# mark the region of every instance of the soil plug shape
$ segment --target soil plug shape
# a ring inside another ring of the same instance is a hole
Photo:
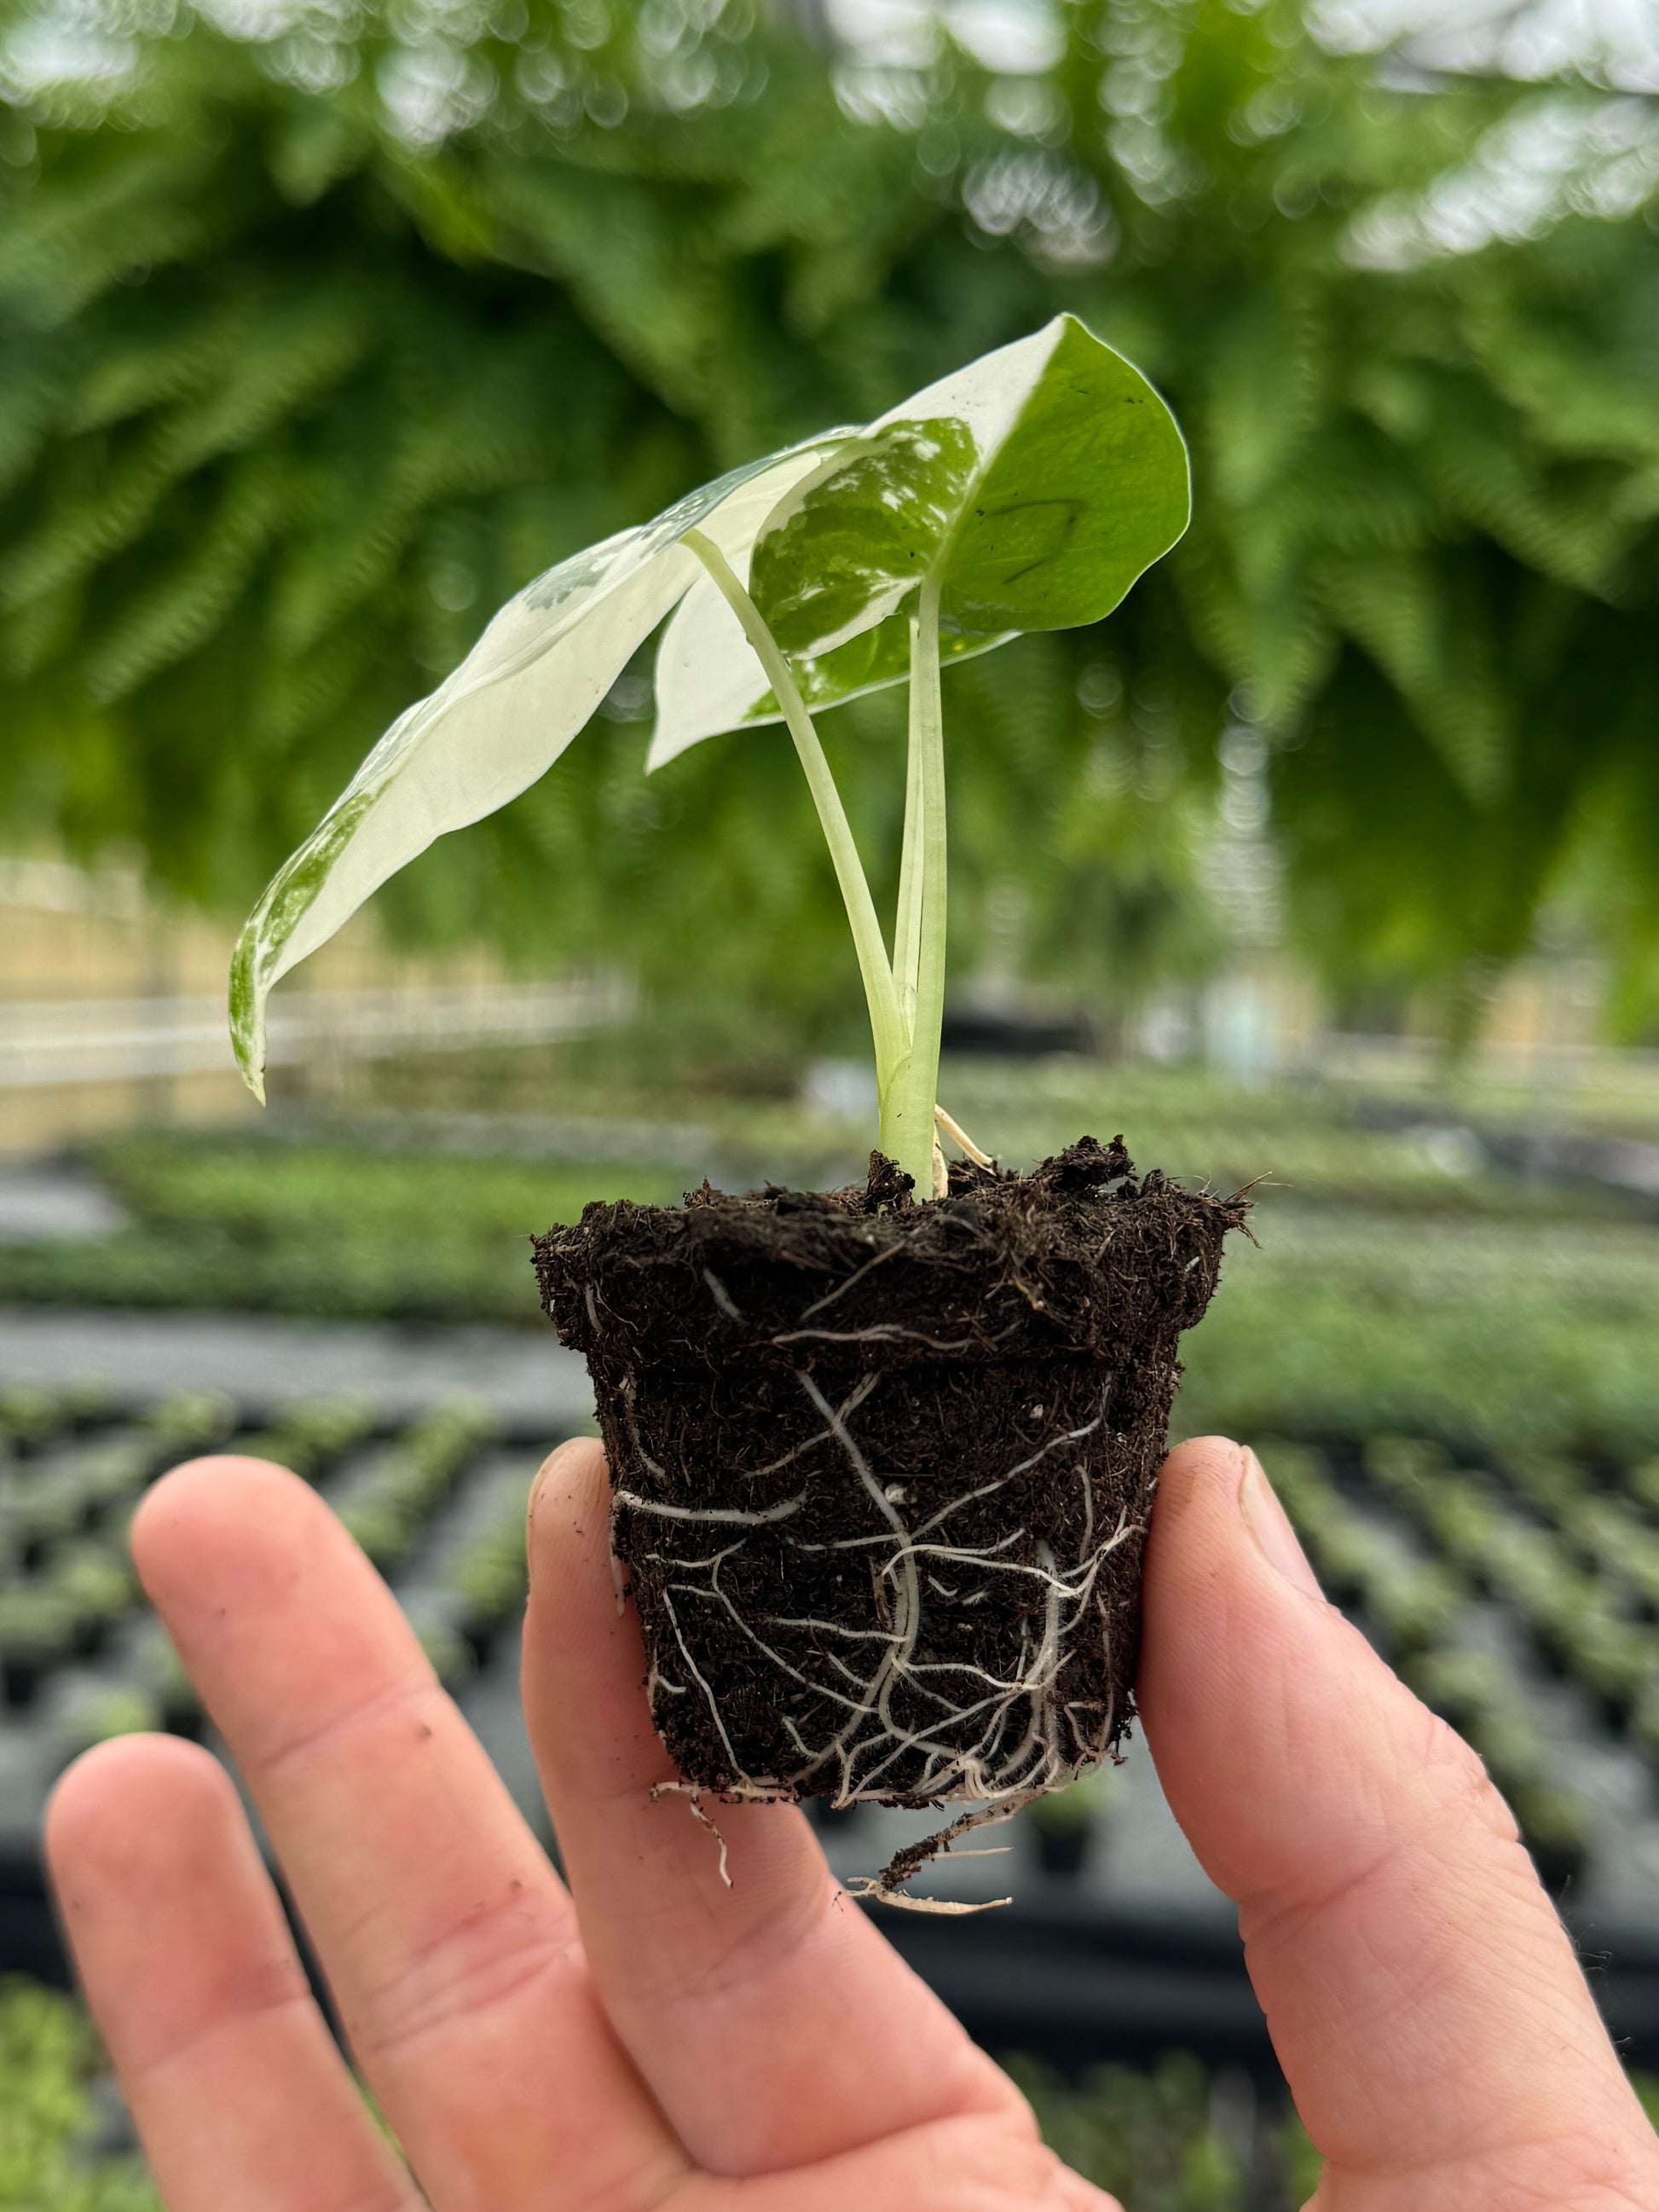
[[[884,1901],[945,1911],[902,1887],[938,1850],[1114,1755],[1132,1717],[1140,1554],[1176,1380],[1178,1334],[1200,1319],[1244,1202],[1185,1191],[1089,1137],[1025,1176],[999,1170],[936,1099],[945,949],[945,664],[1033,630],[1098,621],[1183,532],[1190,508],[1186,451],[1171,415],[1137,369],[1065,316],[858,428],[833,431],[734,472],[534,580],[495,617],[465,663],[388,731],[318,830],[271,882],[242,935],[231,973],[232,1036],[249,1084],[261,1089],[266,1001],[275,983],[431,841],[507,803],[557,759],[659,623],[653,769],[706,738],[748,723],[782,721],[809,782],[846,906],[870,1018],[880,1113],[866,1184],[836,1193],[690,1194],[681,1210],[597,1204],[535,1243],[544,1302],[562,1338],[586,1355],[612,1470],[614,1550],[629,1573],[645,1635],[652,1712],[693,1802],[828,1799],[965,1809],[863,1887]],[[910,720],[897,912],[884,933],[812,712],[908,679]],[[967,1156],[947,1170],[939,1131]]]
[[[1134,1175],[1122,1146],[1086,1139],[1027,1177],[957,1165],[945,1197],[918,1206],[879,1153],[867,1185],[830,1194],[693,1193],[683,1210],[597,1203],[536,1244],[544,1301],[562,1337],[586,1356],[614,1482],[613,1548],[628,1570],[645,1634],[653,1718],[686,1781],[717,1797],[967,1807],[956,1833],[1004,1815],[1114,1753],[1132,1717],[1141,1550],[1176,1376],[1177,1334],[1200,1317],[1215,1285],[1223,1237],[1244,1207]],[[941,1838],[896,1860],[872,1890],[890,1903]]]

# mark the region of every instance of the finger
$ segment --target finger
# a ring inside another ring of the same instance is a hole
[[[678,1796],[650,1800],[652,1784],[674,1778],[641,1691],[646,1672],[635,1613],[619,1608],[609,1555],[609,1492],[601,1448],[586,1441],[565,1446],[545,1466],[532,1497],[530,1521],[531,1593],[522,1663],[526,1717],[588,1953],[606,2009],[688,2149],[716,2172],[750,2175],[818,2159],[947,2114],[1005,2112],[1016,2093],[835,1883],[804,1816],[794,1807],[711,1807],[729,1857],[730,1888],[721,1881],[719,1849]]]
[[[742,2200],[748,2212],[848,2212],[848,2207],[902,2208],[902,2212],[1121,2212],[1115,2201],[1062,2165],[1022,2117],[971,2115],[929,2124],[874,2145],[862,2147],[771,2184],[757,2182]]]
[[[1138,1692],[1158,1770],[1171,1806],[1213,1880],[1239,1902],[1250,1971],[1303,2119],[1331,2165],[1319,2206],[1465,2212],[1519,2203],[1599,2203],[1659,2202],[1659,2151],[1623,2078],[1567,1940],[1498,1797],[1473,1753],[1409,1693],[1335,1609],[1327,1605],[1254,1456],[1209,1438],[1172,1454],[1161,1480],[1147,1559],[1145,1650]]]
[[[471,1733],[438,1686],[394,1600],[319,1498],[287,1473],[258,1462],[220,1458],[179,1468],[149,1494],[133,1526],[136,1563],[251,1789],[327,1974],[353,2047],[434,2206],[544,2212],[666,2189],[685,2161],[606,2023],[585,1965],[568,1899]]]
[[[58,1900],[82,1981],[169,2212],[416,2212],[416,2191],[369,2118],[310,1993],[280,1907],[227,1775],[207,1752],[167,1738],[128,1737],[89,1753],[59,1783],[48,1812],[45,1842]]]

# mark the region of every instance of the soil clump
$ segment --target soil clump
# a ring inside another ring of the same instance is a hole
[[[917,1204],[909,1178],[875,1153],[866,1183],[832,1193],[694,1191],[682,1210],[600,1202],[535,1243],[543,1302],[562,1340],[586,1356],[612,1474],[614,1551],[629,1575],[644,1632],[653,1718],[688,1785],[718,1797],[975,1806],[965,1824],[1006,1810],[1115,1751],[1133,1717],[1141,1552],[1178,1369],[1176,1345],[1214,1292],[1224,1234],[1243,1223],[1247,1202],[1180,1188],[1155,1170],[1138,1180],[1122,1144],[1085,1139],[1026,1176],[956,1164],[945,1197]]]

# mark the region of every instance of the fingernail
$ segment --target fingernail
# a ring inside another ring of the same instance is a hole
[[[1276,1571],[1304,1593],[1322,1599],[1318,1582],[1289,1520],[1254,1452],[1246,1446],[1241,1451],[1243,1468],[1238,1494],[1241,1514],[1261,1553]]]

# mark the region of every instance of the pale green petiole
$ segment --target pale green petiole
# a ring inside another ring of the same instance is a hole
[[[944,983],[945,922],[945,825],[938,623],[939,587],[936,579],[924,580],[912,628],[912,672],[907,799],[894,961],[890,966],[868,884],[833,775],[787,657],[723,555],[702,533],[692,529],[682,541],[698,557],[733,611],[766,673],[807,777],[851,926],[869,1011],[876,1060],[882,1150],[914,1178],[919,1196],[933,1191],[934,1114]]]
[[[927,1194],[943,1163],[933,1135],[945,962],[945,831],[939,662],[989,651],[1023,632],[1072,628],[1101,620],[1185,530],[1191,506],[1186,450],[1170,410],[1139,373],[1069,315],[941,379],[865,426],[828,431],[702,484],[653,519],[568,556],[507,600],[458,668],[392,723],[323,821],[271,880],[245,927],[232,969],[231,1036],[246,1080],[259,1091],[270,993],[397,872],[441,837],[492,814],[549,770],[590,720],[632,657],[659,626],[650,769],[723,732],[782,717],[808,778],[852,927],[875,1044],[882,1146]],[[904,835],[890,958],[844,811],[793,672],[811,668],[813,699],[828,705],[908,679],[911,690]],[[732,637],[733,616],[770,684]],[[775,610],[788,656],[765,617]]]
[[[851,829],[823,747],[787,661],[752,600],[719,549],[699,531],[686,532],[682,541],[700,560],[736,615],[769,679],[805,772],[833,862],[853,935],[871,1023],[882,1113],[881,1143],[892,1157],[897,1157],[888,1142],[888,1097],[909,1056],[908,1026],[903,1018],[878,920]],[[917,1188],[925,1194],[931,1182],[918,1176]]]
[[[922,840],[921,835],[922,804],[919,784],[921,750],[915,741],[915,717],[913,698],[910,714],[910,741],[907,748],[907,781],[903,832],[896,922],[893,969],[902,1015],[908,1029],[915,1018],[921,926]]]
[[[933,1191],[936,1095],[945,984],[947,871],[944,759],[939,632],[940,585],[936,571],[923,578],[912,621],[907,794],[895,957],[896,981],[910,1038],[910,1050],[883,1115],[883,1146],[915,1178],[919,1194]]]

